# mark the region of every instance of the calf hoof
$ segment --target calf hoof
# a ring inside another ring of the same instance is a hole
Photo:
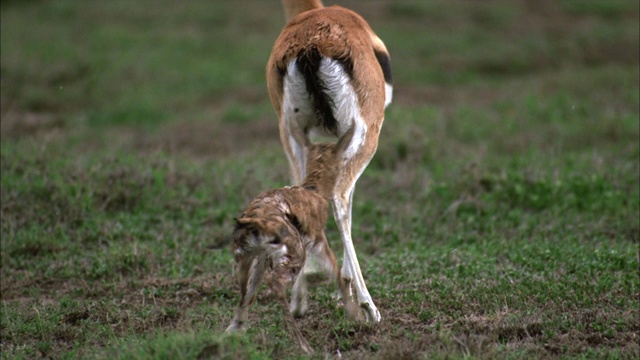
[[[224,331],[227,333],[241,332],[247,329],[243,322],[235,320],[227,327],[228,328]]]
[[[290,308],[290,312],[295,318],[299,318],[304,316],[306,313],[308,309],[308,304],[304,301],[299,303],[293,304],[291,304]]]

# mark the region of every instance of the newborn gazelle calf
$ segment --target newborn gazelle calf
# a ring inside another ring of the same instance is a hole
[[[235,272],[241,293],[241,299],[234,318],[228,328],[227,332],[244,329],[248,318],[248,308],[254,301],[265,273],[269,273],[269,287],[283,309],[285,324],[289,332],[307,354],[313,351],[300,332],[292,316],[303,315],[307,308],[307,288],[309,284],[316,284],[324,280],[334,278],[341,292],[346,312],[353,317],[357,316],[358,310],[350,295],[350,290],[340,275],[334,254],[330,248],[325,236],[324,227],[328,217],[328,199],[331,195],[340,169],[336,165],[341,162],[335,160],[343,156],[343,152],[349,144],[352,136],[344,136],[337,144],[313,144],[306,141],[307,160],[307,176],[301,186],[287,187],[266,191],[257,196],[238,219],[233,235],[233,251],[236,262]],[[286,283],[295,280],[292,292],[293,297],[289,312],[286,299]]]

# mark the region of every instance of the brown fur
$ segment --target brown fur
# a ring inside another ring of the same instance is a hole
[[[233,251],[236,262],[236,275],[241,291],[241,299],[235,316],[227,331],[242,330],[248,317],[248,308],[255,299],[261,282],[267,273],[269,287],[282,307],[286,325],[290,333],[298,342],[303,350],[308,353],[312,351],[296,325],[287,307],[285,291],[286,284],[293,280],[304,285],[303,297],[306,293],[306,282],[316,283],[318,273],[299,275],[310,256],[319,261],[323,266],[321,278],[334,278],[345,299],[345,308],[348,314],[357,315],[354,306],[349,301],[347,290],[340,276],[334,253],[330,248],[324,233],[324,227],[328,218],[328,203],[324,196],[331,193],[335,180],[336,174],[334,157],[339,156],[344,149],[344,141],[337,144],[311,144],[309,150],[314,160],[309,162],[309,176],[302,186],[288,187],[271,190],[262,193],[253,200],[237,221],[233,236]],[[306,278],[298,280],[299,276]]]
[[[345,129],[353,126],[357,135],[344,156],[335,158],[336,182],[330,188],[322,187],[319,191],[332,202],[334,215],[344,248],[344,259],[341,273],[344,281],[353,284],[359,302],[369,321],[380,321],[380,315],[367,289],[360,268],[351,236],[351,209],[355,183],[366,167],[376,151],[385,108],[391,101],[391,74],[389,54],[384,44],[361,16],[350,10],[337,6],[324,8],[319,0],[282,0],[288,21],[275,43],[266,68],[269,95],[279,120],[280,138],[289,161],[293,185],[302,185],[306,176],[315,176],[308,172],[305,165],[315,155],[308,151],[309,135],[324,128],[340,139],[345,137]],[[319,69],[323,63],[325,67],[322,73]],[[307,111],[306,107],[313,107],[312,111]]]
[[[340,163],[340,159],[345,150],[352,138],[355,129],[352,126],[336,144],[330,143],[312,143],[305,138],[305,146],[307,150],[307,157],[306,176],[301,186],[308,189],[312,189],[316,191],[328,201],[332,199],[336,182],[341,170]]]
[[[316,46],[322,55],[329,58],[342,59],[348,58],[352,60],[354,69],[352,83],[357,93],[360,107],[363,111],[363,119],[377,119],[370,124],[376,126],[371,129],[377,137],[384,113],[384,103],[385,97],[384,76],[372,49],[388,53],[383,43],[375,34],[364,19],[359,15],[347,9],[337,6],[332,7],[316,9],[302,13],[286,25],[274,46],[267,65],[267,77],[270,96],[277,114],[281,119],[283,88],[283,78],[280,73],[287,65],[303,49]],[[309,24],[315,24],[310,29]]]

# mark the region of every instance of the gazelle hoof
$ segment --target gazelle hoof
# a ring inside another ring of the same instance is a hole
[[[381,321],[381,317],[380,313],[376,307],[371,303],[367,302],[363,302],[359,304],[361,308],[364,311],[365,315],[365,321],[368,322],[379,322]]]

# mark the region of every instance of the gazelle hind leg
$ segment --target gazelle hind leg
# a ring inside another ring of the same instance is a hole
[[[381,318],[380,314],[373,301],[364,281],[351,236],[352,212],[352,201],[356,182],[375,153],[376,146],[370,146],[377,143],[378,133],[367,132],[364,141],[360,143],[350,157],[346,159],[340,175],[337,180],[332,201],[334,215],[344,248],[343,263],[341,272],[342,280],[345,284],[355,290],[358,303],[364,312],[367,321],[379,322]]]
[[[351,289],[351,284],[344,281],[341,273],[338,268],[333,251],[327,246],[326,249],[326,257],[327,259],[326,264],[331,266],[327,266],[327,273],[335,280],[337,289],[340,297],[342,298],[345,313],[348,318],[354,320],[360,320],[360,312],[356,303],[354,302]]]
[[[307,284],[314,285],[330,280],[335,280],[339,292],[343,299],[344,309],[348,318],[355,320],[359,319],[360,312],[357,305],[353,300],[350,284],[344,282],[339,270],[334,253],[329,246],[325,238],[322,243],[313,248],[309,253],[311,254],[310,258],[313,265],[308,267],[308,271],[304,276],[307,280]]]
[[[335,215],[340,232],[343,240],[344,250],[344,255],[343,264],[341,272],[342,281],[347,288],[346,293],[347,301],[352,300],[351,288],[355,289],[357,300],[365,315],[367,321],[378,322],[382,319],[369,293],[362,275],[351,237],[350,228],[351,219],[350,212],[351,202],[342,200],[336,200],[336,204],[334,208],[336,213]]]

